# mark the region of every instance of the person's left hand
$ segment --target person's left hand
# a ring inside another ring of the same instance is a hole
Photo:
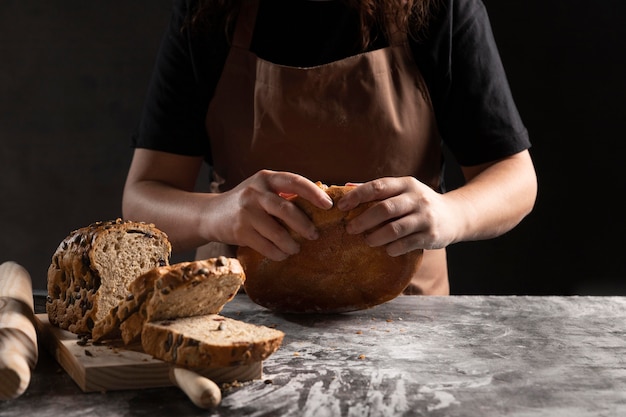
[[[363,213],[350,221],[346,226],[347,232],[351,234],[365,233],[366,242],[372,247],[385,246],[390,256],[398,256],[416,249],[436,249],[445,247],[454,241],[456,234],[458,217],[455,206],[447,203],[445,195],[438,193],[423,183],[412,177],[400,177],[396,178],[382,178],[361,184],[342,198],[336,205],[341,210],[350,210],[362,203],[380,200]]]

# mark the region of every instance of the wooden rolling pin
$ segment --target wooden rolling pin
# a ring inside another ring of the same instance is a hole
[[[31,278],[27,271],[15,262],[10,261],[0,264],[0,400],[12,399],[21,395],[29,385],[32,371],[37,363],[38,355],[37,338],[34,323],[34,307]]]
[[[213,408],[219,405],[221,401],[221,390],[211,379],[204,377],[190,370],[176,366],[171,366],[169,374],[171,382],[180,388],[197,407],[207,409]]]

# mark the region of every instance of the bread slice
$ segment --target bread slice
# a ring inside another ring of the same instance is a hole
[[[184,262],[169,266],[155,268],[136,278],[129,286],[129,294],[102,320],[96,323],[91,336],[94,341],[121,337],[127,345],[139,339],[143,325],[147,321],[153,321],[219,313],[225,304],[235,296],[246,278],[238,260],[234,258],[219,257],[200,261]]]
[[[128,293],[128,285],[138,276],[156,267],[168,265],[171,254],[171,245],[166,234],[151,224],[117,219],[112,221],[98,222],[71,232],[60,244],[53,255],[48,273],[46,310],[51,324],[78,334],[90,333],[96,322],[103,319]]]
[[[157,358],[186,368],[197,369],[245,365],[264,360],[277,350],[281,345],[284,335],[282,331],[268,327],[256,325],[236,320],[219,315],[208,315],[175,319],[171,320],[144,323],[141,338],[141,343],[145,352]]]
[[[113,308],[109,312],[104,318],[96,322],[91,333],[94,341],[99,341],[103,339],[117,339],[121,337],[122,324],[133,318],[133,322],[144,319],[140,317],[140,309],[145,309],[145,301],[152,295],[155,281],[162,275],[167,273],[170,269],[169,267],[156,267],[137,277],[128,286],[128,295]],[[129,341],[134,338],[130,336]]]

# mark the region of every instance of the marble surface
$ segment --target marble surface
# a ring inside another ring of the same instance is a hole
[[[340,315],[277,315],[250,302],[245,295],[240,295],[223,310],[224,315],[254,323],[275,326],[286,333],[282,347],[266,361],[262,379],[224,390],[222,404],[215,410],[199,410],[176,388],[166,388],[84,394],[44,350],[27,391],[18,399],[0,402],[0,416],[153,416],[158,415],[195,416],[482,416],[561,416],[572,417],[595,416],[626,416],[626,297],[535,297],[467,296],[435,297],[404,296],[372,309]]]

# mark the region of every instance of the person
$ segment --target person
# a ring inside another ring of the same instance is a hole
[[[232,257],[237,246],[248,246],[277,262],[300,251],[286,226],[308,240],[319,236],[311,221],[283,196],[297,194],[324,210],[333,205],[315,181],[330,185],[352,183],[358,186],[336,205],[345,211],[365,202],[378,202],[346,225],[347,233],[363,233],[369,246],[382,247],[393,257],[415,250],[424,249],[422,264],[406,290],[406,294],[449,295],[446,247],[457,242],[494,238],[512,229],[532,211],[537,193],[537,178],[529,151],[530,139],[512,97],[484,4],[479,0],[176,0],[168,27],[159,50],[138,129],[133,139],[134,152],[123,194],[123,217],[154,223],[169,235],[174,251],[198,250],[199,259],[221,253]],[[464,183],[448,191],[443,181],[445,145],[461,167]],[[195,188],[205,162],[209,167],[210,187]]]

